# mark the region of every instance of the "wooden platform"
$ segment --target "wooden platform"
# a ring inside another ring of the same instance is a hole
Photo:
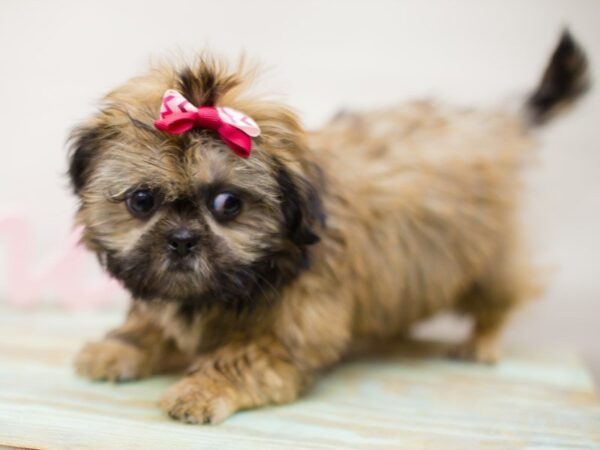
[[[489,367],[450,362],[440,356],[443,350],[440,345],[423,343],[401,346],[392,352],[348,363],[325,376],[305,398],[295,404],[239,413],[219,426],[194,426],[177,423],[163,416],[155,404],[161,393],[175,378],[165,377],[118,385],[89,382],[75,377],[70,364],[74,353],[86,339],[98,337],[121,317],[118,313],[70,314],[51,312],[22,312],[0,309],[0,446],[63,449],[183,449],[187,448],[240,449],[346,449],[350,448],[455,449],[600,449],[600,404],[590,376],[578,358],[568,353],[551,350],[511,350],[500,365]]]

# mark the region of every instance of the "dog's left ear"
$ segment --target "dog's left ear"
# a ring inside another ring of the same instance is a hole
[[[282,211],[289,239],[300,247],[311,245],[318,243],[320,239],[314,230],[315,226],[320,225],[324,225],[325,219],[319,192],[313,183],[309,182],[306,178],[291,172],[291,171],[280,164],[276,174],[277,182],[280,190]]]

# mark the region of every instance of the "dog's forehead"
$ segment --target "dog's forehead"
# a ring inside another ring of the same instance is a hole
[[[237,155],[221,141],[217,140],[212,142],[202,141],[194,144],[184,150],[185,157],[182,163],[182,169],[186,176],[184,189],[197,189],[206,186],[217,185],[225,188],[230,187],[250,192],[264,200],[277,196],[277,184],[274,175],[274,170],[267,157],[258,151],[254,152],[249,158],[243,158]]]
[[[133,142],[128,145],[113,147],[101,168],[101,178],[110,182],[109,190],[117,195],[141,185],[159,188],[169,197],[174,198],[184,195],[208,185],[218,184],[256,191],[269,190],[273,182],[270,165],[256,153],[246,159],[239,157],[219,139],[205,136],[178,142],[165,141],[161,142]]]
[[[215,139],[203,139],[191,143],[183,147],[181,151],[184,156],[181,161],[181,170],[187,174],[188,182],[195,184],[208,184],[213,183],[217,180],[232,180],[237,176],[243,175],[253,166],[250,164],[246,164],[221,142]]]

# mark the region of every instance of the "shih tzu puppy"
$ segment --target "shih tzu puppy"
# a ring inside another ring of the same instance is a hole
[[[294,113],[285,106],[245,95],[249,74],[206,58],[184,68],[160,67],[117,88],[106,96],[99,112],[76,129],[72,135],[69,174],[80,203],[76,221],[84,227],[84,243],[131,294],[131,306],[124,323],[101,340],[84,346],[75,361],[78,373],[91,379],[120,381],[137,379],[184,367],[186,375],[163,395],[160,406],[173,418],[190,423],[218,423],[238,410],[294,401],[323,369],[335,364],[357,346],[401,336],[418,321],[449,309],[473,318],[472,334],[455,352],[465,359],[489,362],[496,358],[499,334],[513,311],[535,292],[534,271],[523,248],[518,227],[519,169],[533,145],[530,130],[580,95],[587,86],[586,57],[568,33],[563,34],[539,86],[520,113],[458,109],[422,100],[379,111],[340,114],[319,132],[305,132]]]

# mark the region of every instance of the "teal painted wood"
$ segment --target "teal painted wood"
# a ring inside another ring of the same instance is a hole
[[[410,343],[396,346],[394,350],[349,362],[323,376],[307,396],[294,404],[238,413],[219,426],[194,426],[177,423],[163,416],[155,404],[163,390],[177,378],[164,377],[118,385],[91,382],[75,377],[70,366],[73,355],[85,340],[98,337],[119,319],[119,313],[71,314],[51,312],[20,313],[3,309],[0,313],[0,445],[58,449],[83,448],[154,449],[215,448],[255,449],[296,448],[301,449],[392,448],[415,449],[600,449],[600,404],[590,376],[578,358],[569,352],[512,349],[499,365],[490,367],[452,362],[442,357],[444,345],[428,343]]]

